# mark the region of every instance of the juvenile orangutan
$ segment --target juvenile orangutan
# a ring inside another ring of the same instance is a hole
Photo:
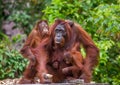
[[[42,21],[38,21],[33,29],[26,40],[26,41],[23,47],[20,52],[23,56],[24,57],[28,59],[29,59],[29,63],[27,67],[24,72],[23,77],[20,81],[19,83],[22,84],[26,83],[26,84],[30,83],[34,83],[34,78],[37,72],[36,69],[37,64],[36,66],[37,62],[36,57],[32,51],[34,49],[40,44],[42,40],[43,40],[47,37],[49,36],[49,26],[47,21],[45,20],[40,20]]]

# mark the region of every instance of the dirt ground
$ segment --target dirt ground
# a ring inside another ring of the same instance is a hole
[[[19,82],[21,78],[16,78],[14,79],[8,79],[0,80],[0,85],[14,85],[19,83],[17,82]],[[34,83],[35,81],[35,84],[40,84],[40,79],[39,81],[38,77],[35,77],[34,81],[35,79]]]
[[[16,78],[17,79],[8,79],[0,80],[0,85],[13,85],[18,83],[20,79]]]

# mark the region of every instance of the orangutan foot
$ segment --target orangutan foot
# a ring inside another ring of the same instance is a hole
[[[49,74],[43,74],[44,80],[45,78],[44,82],[47,83],[52,83],[52,81],[53,75]]]

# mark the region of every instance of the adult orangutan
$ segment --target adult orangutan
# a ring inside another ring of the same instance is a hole
[[[62,80],[63,77],[64,79],[65,77],[59,72],[61,72],[61,68],[62,69],[68,66],[69,65],[66,65],[63,61],[63,55],[65,51],[67,51],[71,50],[74,45],[74,44],[78,43],[84,47],[86,54],[86,58],[84,60],[84,66],[83,70],[84,70],[82,74],[82,78],[83,78],[85,82],[90,82],[91,80],[92,75],[92,71],[95,65],[97,65],[98,61],[99,51],[98,49],[91,38],[86,31],[81,28],[81,26],[68,20],[56,20],[52,27],[51,28],[51,37],[50,41],[52,46],[51,47],[53,51],[51,52],[52,58],[52,60],[51,60],[53,64],[52,64],[54,68],[54,66],[59,67],[58,71],[58,75],[56,74],[57,77],[62,76],[62,77],[61,79],[59,78],[58,80]],[[81,61],[80,63],[78,58],[77,60],[77,56],[75,60],[74,60],[76,64],[80,69],[81,67],[80,68]],[[80,46],[77,46],[76,50],[79,51],[78,48],[80,48]],[[58,63],[58,65],[53,65],[56,64],[57,61]],[[54,79],[54,74],[53,77]]]
[[[48,44],[46,48],[48,48],[48,53],[49,57],[48,61],[49,60],[47,64],[47,69],[49,73],[53,75],[53,82],[61,82],[65,80],[67,76],[72,76],[72,74],[71,73],[67,75],[65,75],[62,71],[63,68],[70,66],[72,66],[72,64],[66,64],[66,62],[64,62],[64,53],[69,46],[70,45],[72,45],[68,43],[71,39],[72,34],[71,29],[69,24],[63,20],[56,20],[55,22],[50,29],[51,33],[51,34]]]
[[[32,49],[34,49],[39,45],[42,40],[49,36],[49,29],[48,22],[45,20],[40,20],[42,21],[38,21],[33,29],[29,35],[23,47],[20,52],[23,56],[23,57],[28,58],[30,62],[29,63],[29,64],[25,70],[23,76],[23,77],[20,81],[19,83],[33,83],[34,82],[34,78],[36,74],[37,70],[36,72],[36,65],[37,63],[36,58],[33,52],[32,53]]]

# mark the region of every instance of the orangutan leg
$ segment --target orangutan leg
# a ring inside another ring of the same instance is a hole
[[[19,84],[29,84],[34,83],[34,78],[36,75],[36,71],[37,73],[35,66],[32,66],[30,62],[27,68],[26,68],[23,74],[23,76],[21,80],[20,79]]]

